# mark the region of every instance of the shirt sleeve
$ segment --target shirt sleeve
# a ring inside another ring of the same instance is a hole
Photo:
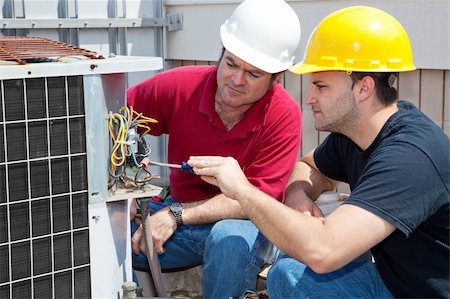
[[[370,211],[396,226],[401,231],[408,236],[423,222],[437,211],[442,204],[437,201],[443,200],[442,191],[442,182],[436,170],[427,155],[413,145],[400,142],[395,142],[375,153],[365,167],[364,171],[348,199],[345,203],[357,205]]]
[[[345,164],[354,165],[351,161],[347,163],[344,161],[349,161],[351,155],[346,155],[344,154],[354,150],[354,147],[347,137],[343,135],[335,133],[330,133],[325,139],[314,151],[314,161],[319,171],[326,176],[331,179],[346,183],[350,183],[348,173],[351,172],[351,167],[349,167]]]

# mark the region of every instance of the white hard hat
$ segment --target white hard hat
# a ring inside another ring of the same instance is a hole
[[[301,31],[300,22],[294,10],[283,0],[244,0],[234,11],[230,18],[221,26],[220,31],[223,46],[234,55],[254,66],[268,73],[277,73],[285,70],[292,66],[295,57],[294,54],[300,41]]]

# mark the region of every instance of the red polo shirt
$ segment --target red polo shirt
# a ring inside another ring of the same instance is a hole
[[[282,202],[285,186],[296,159],[300,144],[301,118],[300,108],[293,98],[278,84],[248,110],[242,120],[229,131],[226,130],[214,107],[216,87],[216,66],[188,66],[169,70],[158,74],[130,88],[127,92],[128,105],[144,115],[158,120],[158,124],[151,124],[150,134],[158,136],[165,133],[169,134],[168,153],[168,162],[178,164],[188,159],[190,155],[207,155],[232,156],[238,161],[249,181],[260,189]],[[207,183],[194,174],[182,172],[177,169],[171,169],[170,180],[171,195],[179,202],[188,202],[207,199],[220,193],[220,189]]]

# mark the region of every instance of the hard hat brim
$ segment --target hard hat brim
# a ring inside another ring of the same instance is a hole
[[[408,66],[403,66],[400,68],[384,67],[379,67],[375,69],[373,68],[355,68],[340,66],[332,66],[334,67],[327,66],[323,66],[312,64],[308,64],[301,62],[294,65],[289,68],[289,71],[295,74],[300,75],[318,72],[327,71],[337,71],[360,72],[400,72],[413,71],[417,68],[412,64]]]

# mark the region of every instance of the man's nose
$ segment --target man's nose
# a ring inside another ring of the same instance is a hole
[[[235,85],[242,85],[246,83],[245,78],[245,72],[241,70],[237,70],[233,75],[232,79]]]

